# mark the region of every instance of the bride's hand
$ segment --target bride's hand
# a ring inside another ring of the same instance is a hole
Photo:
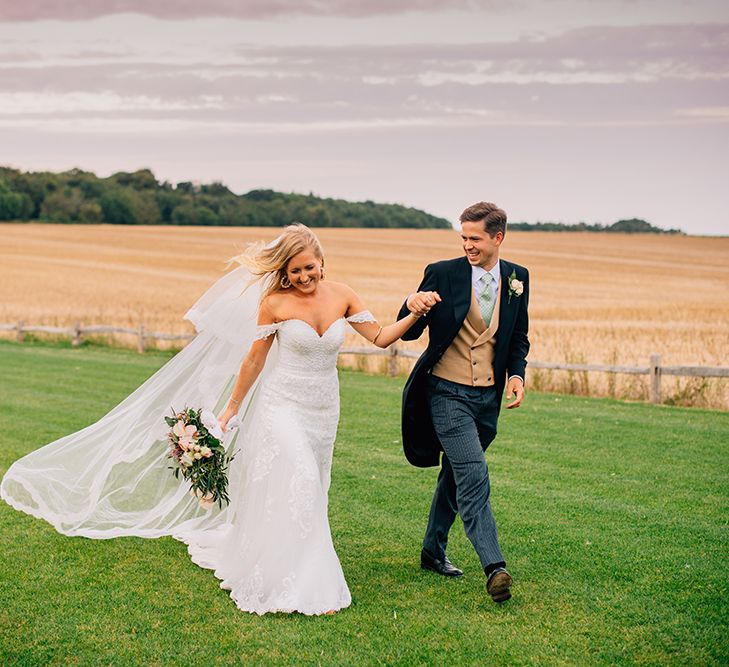
[[[434,291],[426,291],[424,292],[417,292],[409,296],[407,300],[407,307],[413,315],[415,315],[419,317],[428,313],[436,304],[442,300],[439,294]]]
[[[237,410],[227,407],[218,417],[218,421],[223,432],[226,432],[228,423],[233,416],[237,414]]]

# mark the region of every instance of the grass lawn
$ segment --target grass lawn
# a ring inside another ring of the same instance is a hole
[[[211,665],[215,664],[350,665],[619,665],[648,664],[725,665],[729,660],[729,413],[530,393],[523,409],[502,414],[499,436],[488,452],[494,507],[504,553],[515,582],[513,599],[499,607],[487,597],[477,558],[457,522],[452,533],[448,556],[467,573],[461,580],[446,580],[418,568],[420,542],[437,470],[411,468],[402,456],[399,438],[399,399],[403,380],[342,371],[342,417],[335,454],[330,505],[331,530],[353,597],[353,606],[331,617],[257,616],[239,612],[212,574],[191,564],[184,545],[170,538],[151,540],[128,538],[99,541],[61,536],[51,526],[0,503],[0,665]],[[169,358],[164,354],[0,342],[0,474],[21,455],[99,418]]]

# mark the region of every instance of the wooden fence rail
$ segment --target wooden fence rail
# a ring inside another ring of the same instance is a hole
[[[146,348],[146,339],[174,341],[189,341],[195,338],[195,334],[175,334],[156,332],[148,332],[142,323],[136,328],[115,327],[104,325],[98,325],[82,327],[78,321],[73,327],[58,327],[38,325],[25,325],[23,321],[11,324],[0,324],[0,331],[16,331],[16,337],[19,342],[23,341],[26,333],[45,333],[70,336],[74,347],[80,345],[83,335],[94,334],[128,334],[138,337],[137,348],[139,352],[144,352]]]
[[[729,367],[713,366],[662,366],[660,355],[655,354],[650,357],[648,366],[640,367],[613,365],[557,363],[529,360],[529,367],[534,369],[557,370],[577,372],[600,372],[621,374],[648,375],[650,380],[650,401],[658,404],[662,402],[661,382],[662,376],[673,376],[713,378],[729,377]],[[112,333],[130,334],[137,337],[137,350],[144,353],[147,340],[190,341],[196,334],[174,334],[155,332],[148,332],[142,323],[136,328],[115,327],[103,325],[82,327],[78,321],[73,327],[33,326],[25,325],[23,321],[10,324],[0,324],[0,331],[15,331],[17,340],[23,342],[26,333],[45,333],[71,336],[73,346],[79,346],[83,336],[89,334]],[[396,344],[385,350],[373,347],[345,347],[340,350],[340,354],[388,357],[388,375],[396,375],[398,371],[398,358],[407,358],[416,359],[421,355],[421,351],[401,349]]]

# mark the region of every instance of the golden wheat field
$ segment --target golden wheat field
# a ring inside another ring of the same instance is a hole
[[[729,238],[573,233],[508,232],[501,255],[529,267],[531,279],[530,311],[532,348],[530,360],[647,366],[650,354],[661,354],[663,364],[725,365],[729,346]],[[0,229],[0,323],[18,322],[49,325],[104,324],[135,327],[143,322],[148,330],[177,333],[193,331],[181,318],[189,305],[225,270],[227,259],[243,249],[248,241],[275,238],[276,228],[123,227],[26,224],[1,224]],[[382,322],[391,322],[406,295],[415,290],[427,262],[461,255],[459,235],[454,231],[420,230],[316,229],[325,248],[327,278],[349,283]],[[572,373],[561,371],[532,371],[527,381],[530,387],[641,400],[648,398],[647,377]],[[663,395],[667,402],[729,409],[729,380],[663,378]],[[377,358],[365,362],[376,366],[386,360]],[[407,345],[421,348],[425,341]]]

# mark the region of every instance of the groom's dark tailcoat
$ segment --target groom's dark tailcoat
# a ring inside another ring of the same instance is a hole
[[[404,390],[402,412],[402,432],[405,456],[410,463],[419,467],[439,466],[441,446],[431,420],[428,396],[428,379],[430,372],[456,337],[469,311],[472,297],[472,267],[465,257],[456,259],[441,261],[427,266],[418,291],[437,291],[443,301],[418,320],[402,338],[406,340],[416,340],[428,325],[429,330],[429,343],[425,352],[421,355],[408,379]],[[499,318],[494,353],[495,390],[500,404],[507,376],[517,375],[525,380],[526,357],[529,349],[528,332],[528,312],[529,279],[527,268],[500,259],[501,291]],[[509,294],[509,278],[513,273],[524,286],[522,295]],[[409,311],[404,304],[397,318],[403,318]]]

